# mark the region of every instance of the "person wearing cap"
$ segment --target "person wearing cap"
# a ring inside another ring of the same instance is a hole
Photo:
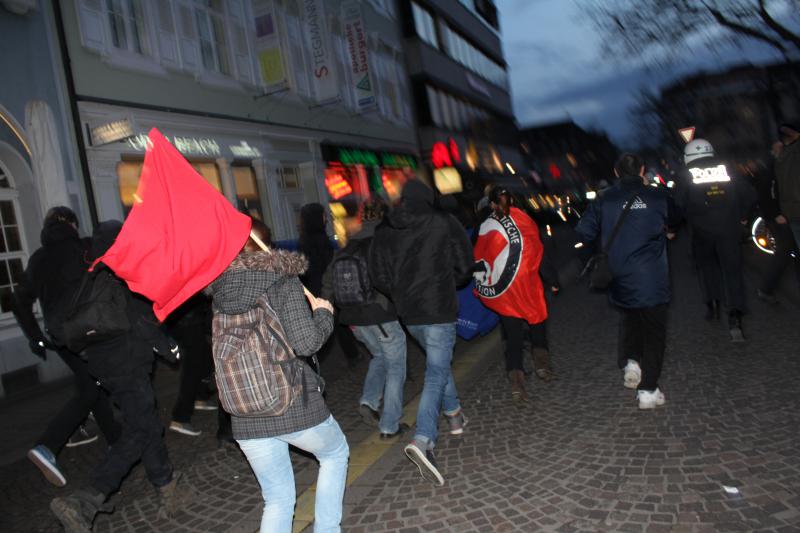
[[[735,342],[743,342],[742,315],[746,309],[741,250],[741,226],[746,223],[749,212],[755,201],[755,193],[747,182],[732,173],[730,167],[717,157],[711,143],[704,139],[696,139],[685,145],[684,160],[688,173],[686,182],[682,183],[676,198],[677,205],[688,223],[692,237],[692,251],[699,274],[704,301],[707,307],[706,320],[714,320],[720,317],[720,305],[724,304],[728,313],[728,323],[731,340]]]
[[[796,242],[800,247],[800,141],[800,127],[793,124],[785,123],[780,126],[779,133],[782,147],[775,161],[775,174],[778,187],[781,213],[774,220],[779,224],[790,224]]]

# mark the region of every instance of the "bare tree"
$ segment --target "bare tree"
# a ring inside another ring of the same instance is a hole
[[[768,45],[782,55],[787,61],[800,55],[800,0],[584,0],[587,13],[604,37],[605,51],[617,57],[639,56],[651,62],[659,63],[672,60],[679,54],[702,43],[715,46],[732,42],[739,43],[745,40],[754,40]]]

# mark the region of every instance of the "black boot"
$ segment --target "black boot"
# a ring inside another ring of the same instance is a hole
[[[69,496],[53,499],[50,504],[50,508],[61,523],[67,533],[86,533],[91,531],[94,519],[98,512],[113,512],[113,506],[103,504],[106,498],[104,494],[90,490],[79,490]]]
[[[743,334],[742,325],[741,312],[737,311],[731,311],[729,314],[729,326],[731,341],[735,343],[744,342],[745,340]]]
[[[718,320],[720,317],[720,308],[718,300],[712,300],[706,303],[707,311],[705,317],[706,321]]]
[[[159,512],[159,518],[173,519],[179,513],[185,510],[186,508],[197,500],[197,495],[193,488],[183,474],[179,472],[174,472],[172,480],[167,484],[157,488],[161,504]]]

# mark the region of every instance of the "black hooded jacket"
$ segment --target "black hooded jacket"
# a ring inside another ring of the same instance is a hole
[[[14,292],[14,303],[13,312],[23,331],[28,339],[37,342],[46,339],[33,313],[33,304],[38,299],[41,305],[46,329],[56,344],[61,345],[60,336],[64,317],[80,284],[82,276],[88,267],[90,239],[86,238],[81,239],[75,227],[63,221],[53,221],[41,230],[41,247],[33,253],[23,274],[22,280]]]
[[[458,314],[457,287],[470,281],[473,263],[472,247],[464,230],[455,217],[434,209],[434,195],[431,189],[419,181],[409,181],[403,190],[401,204],[389,214],[376,231],[372,246],[369,264],[371,280],[377,289],[391,298],[402,321],[407,325],[422,325],[455,322]]]
[[[300,212],[301,222],[301,233],[297,249],[308,259],[309,264],[307,272],[300,279],[314,296],[320,296],[322,287],[322,281],[324,273],[332,259],[334,251],[329,238],[325,230],[324,207],[317,203],[303,205]]]

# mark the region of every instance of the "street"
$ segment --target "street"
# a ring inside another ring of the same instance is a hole
[[[661,383],[667,405],[651,411],[638,411],[633,391],[623,388],[621,372],[615,367],[617,317],[602,294],[591,294],[573,279],[551,303],[550,345],[559,379],[547,385],[531,376],[527,382],[532,401],[521,406],[513,405],[504,370],[499,331],[469,343],[459,342],[454,363],[464,362],[456,374],[469,423],[463,436],[441,435],[436,455],[447,484],[439,489],[427,484],[401,452],[405,439],[367,458],[377,434],[362,424],[356,410],[366,359],[351,371],[337,355],[323,365],[330,407],[349,439],[352,455],[342,530],[350,532],[623,531],[627,532],[800,531],[800,449],[797,393],[800,302],[794,292],[773,307],[756,300],[752,267],[747,280],[751,307],[743,323],[748,341],[740,346],[731,345],[724,322],[707,324],[683,238],[671,246],[674,294],[670,314],[668,349]],[[137,466],[113,500],[118,511],[98,518],[94,531],[256,531],[260,518],[261,496],[246,461],[235,448],[216,449],[216,415],[199,411],[192,421],[205,432],[195,439],[168,432],[167,441],[174,464],[186,473],[201,497],[175,521],[155,520],[157,497]],[[19,449],[19,459],[0,467],[1,531],[60,531],[46,505],[52,497],[78,488],[103,450],[100,442],[82,447],[64,450],[58,458],[70,483],[62,490],[48,485]],[[308,525],[306,490],[316,478],[316,465],[304,456],[293,454],[298,487],[297,531]],[[160,367],[156,383],[164,422],[168,424],[177,373]],[[405,401],[413,401],[421,386],[424,361],[416,346],[409,353],[410,380]],[[4,429],[25,415],[26,402],[0,406]],[[57,389],[46,393],[55,402],[67,392]],[[563,267],[564,278],[574,278],[574,264]],[[413,421],[415,413],[407,407],[404,420]]]

